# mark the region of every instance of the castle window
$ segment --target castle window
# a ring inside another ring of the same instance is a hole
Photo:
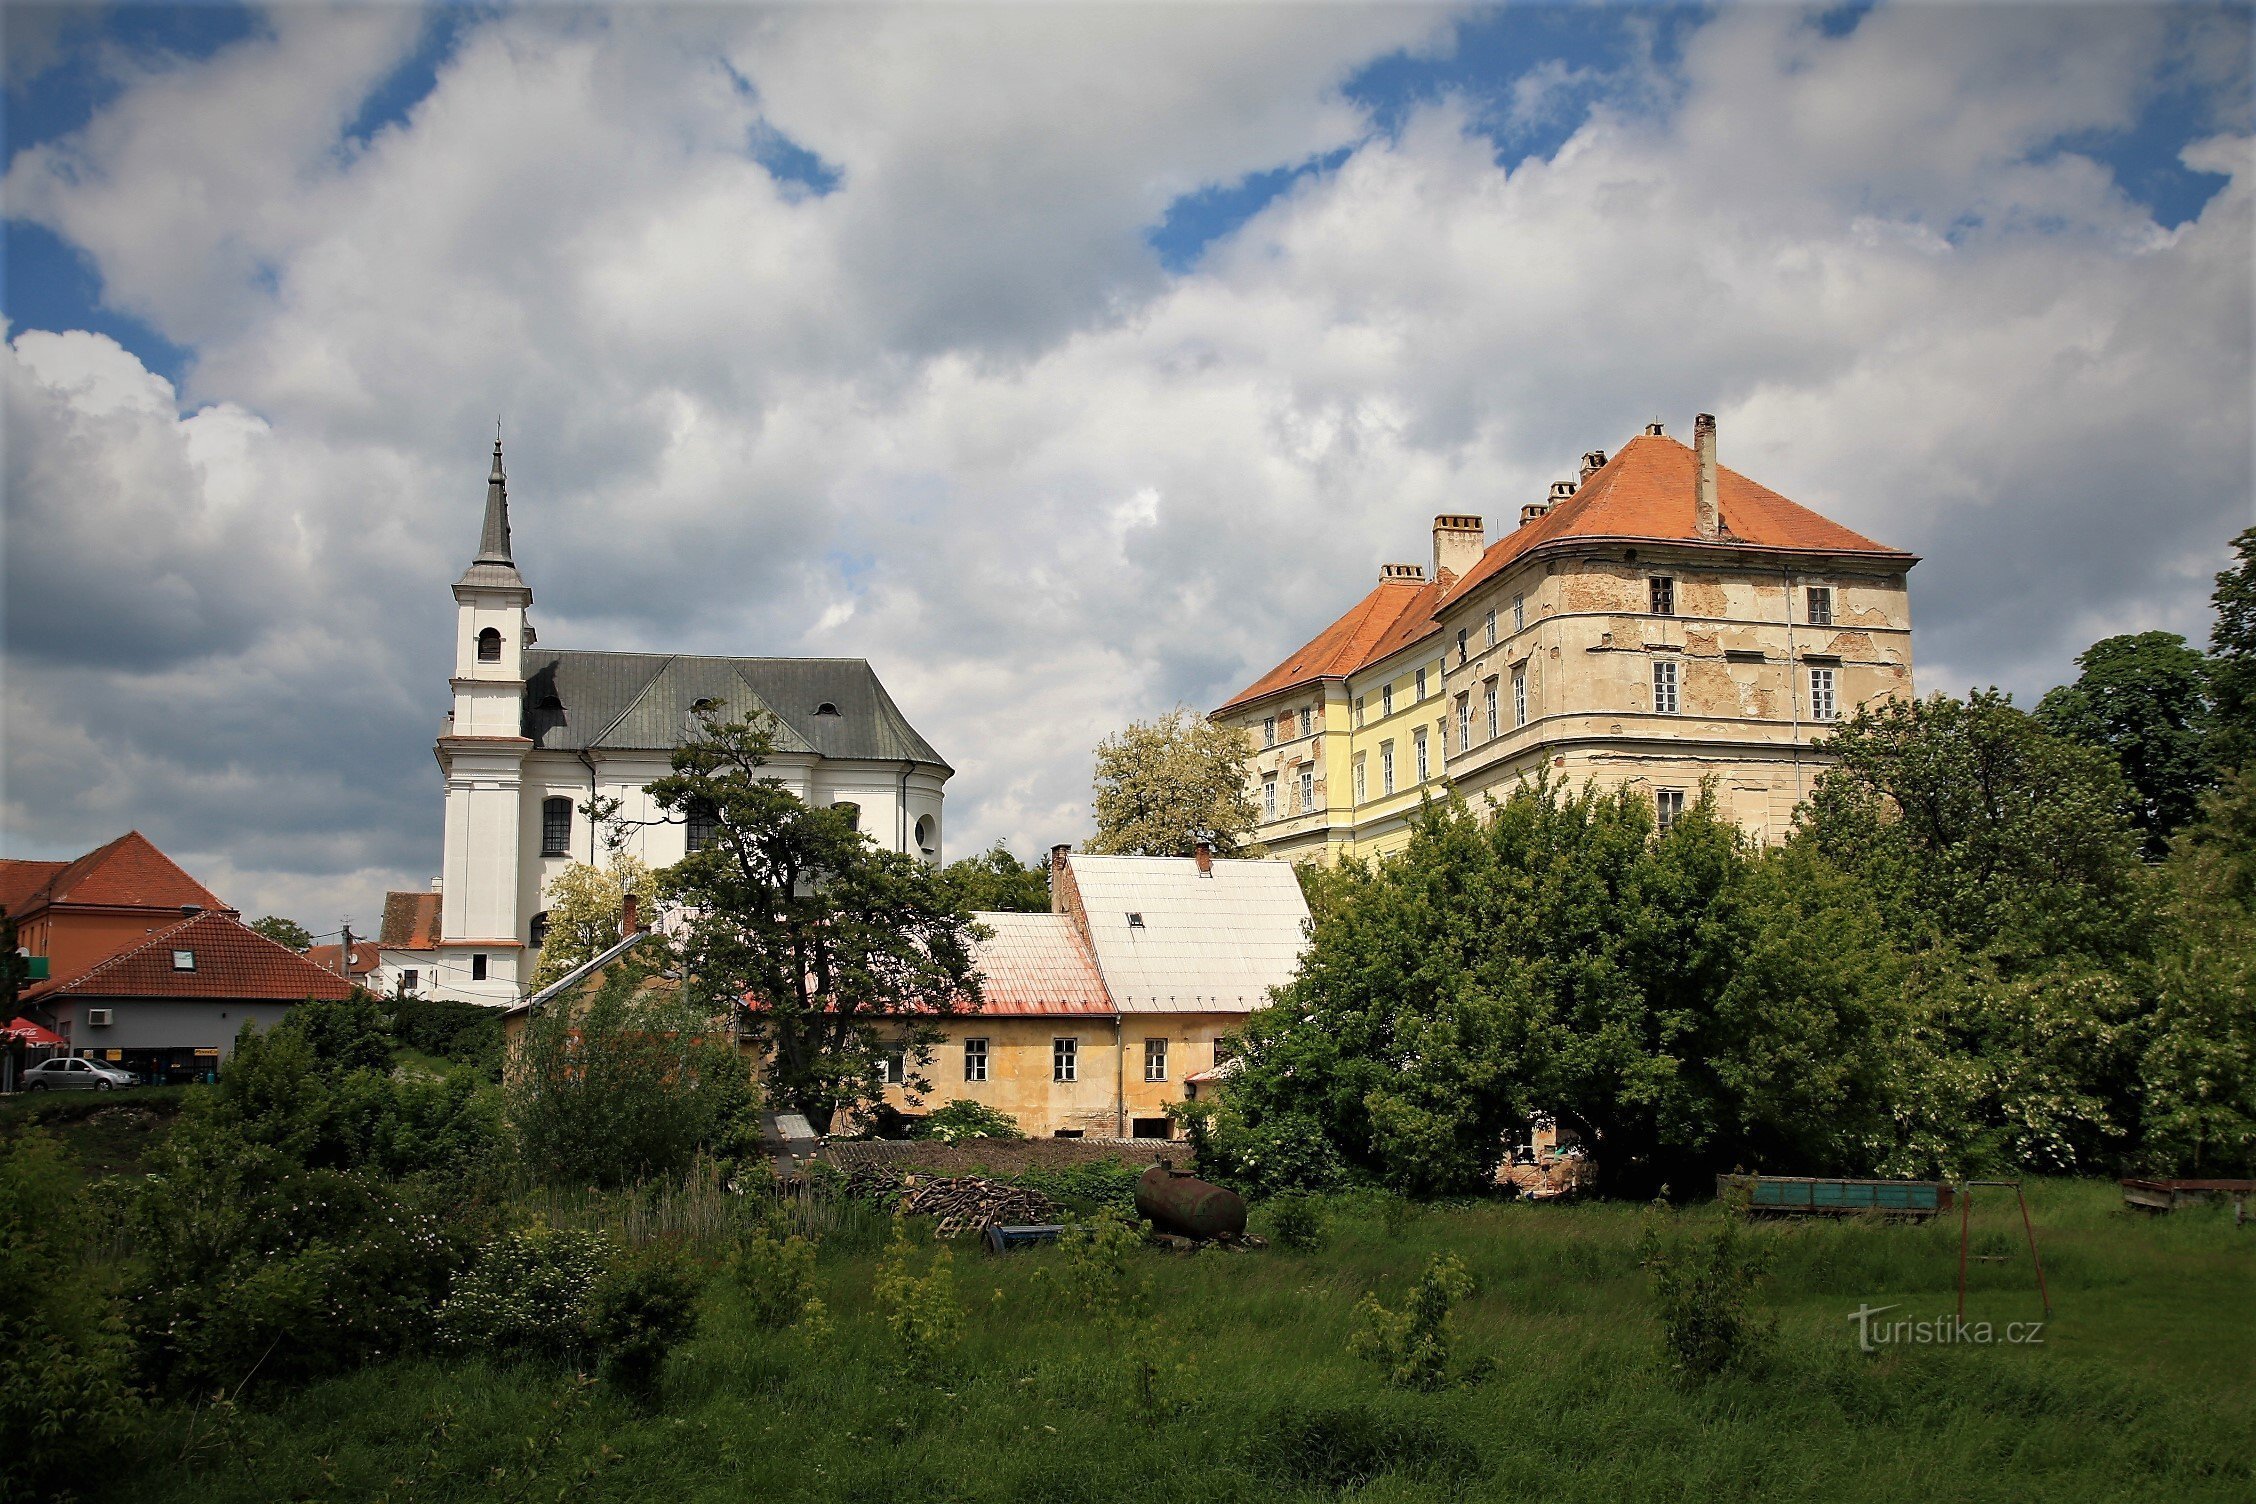
[[[1383,795],[1392,795],[1395,791],[1395,760],[1394,745],[1391,740],[1381,744],[1381,778]]]
[[[1493,608],[1486,612],[1484,627],[1486,646],[1493,647],[1497,642],[1497,613]]]
[[[419,985],[419,970],[415,968],[406,968],[401,971],[399,977],[399,987],[401,992],[411,994],[417,992]]]
[[[1457,748],[1460,755],[1469,751],[1471,726],[1470,691],[1458,694],[1455,701],[1457,740]]]
[[[1657,829],[1665,834],[1681,816],[1684,808],[1685,794],[1682,789],[1656,789],[1655,795]]]
[[[1315,808],[1313,789],[1313,773],[1311,768],[1305,766],[1300,770],[1298,783],[1300,808],[1302,813],[1312,812]]]
[[[1526,677],[1525,669],[1514,671],[1513,678],[1514,720],[1515,727],[1524,727],[1527,723],[1528,713]]]
[[[1675,614],[1673,577],[1655,576],[1649,581],[1650,613],[1657,616],[1670,616]]]
[[[497,628],[488,627],[477,633],[477,659],[482,662],[497,662],[501,659],[502,641],[502,634]]]
[[[1810,669],[1810,699],[1812,720],[1829,723],[1836,718],[1835,669],[1828,667]]]
[[[1430,777],[1428,747],[1428,738],[1425,729],[1421,727],[1414,732],[1414,744],[1417,778],[1422,785]]]
[[[1806,591],[1808,624],[1815,626],[1831,626],[1833,621],[1832,590],[1828,587],[1811,586]]]
[[[1456,633],[1455,640],[1461,667],[1466,660],[1468,655],[1468,630],[1460,628]]]
[[[551,797],[544,800],[542,806],[542,855],[547,856],[563,856],[569,853],[572,824],[572,803],[567,797]]]
[[[692,802],[686,813],[686,849],[690,852],[702,851],[713,844],[717,837],[719,824],[717,812],[710,802],[701,799]]]
[[[1147,1038],[1145,1042],[1144,1061],[1144,1081],[1149,1082],[1163,1082],[1167,1080],[1167,1040],[1160,1038]]]
[[[1389,717],[1393,714],[1393,702],[1394,696],[1392,683],[1382,686],[1382,718]]]
[[[1264,747],[1273,747],[1277,740],[1277,718],[1273,715],[1264,718],[1262,725],[1263,743]]]
[[[1499,708],[1499,686],[1497,678],[1491,677],[1485,681],[1484,691],[1486,726],[1486,736],[1492,740],[1500,733]]]
[[[1275,820],[1277,813],[1277,780],[1275,775],[1267,775],[1262,780],[1264,815],[1266,819]]]
[[[1524,595],[1515,595],[1512,608],[1513,614],[1513,631],[1517,632],[1524,629]]]
[[[1416,703],[1422,703],[1427,694],[1427,670],[1421,666],[1415,674]]]
[[[1365,720],[1365,697],[1357,696],[1354,701],[1353,714],[1354,724],[1357,729],[1361,729]]]
[[[1359,804],[1365,801],[1367,797],[1366,761],[1362,756],[1358,756],[1353,763],[1353,788],[1355,802]]]
[[[878,1059],[878,1079],[883,1085],[906,1085],[906,1064],[905,1047],[893,1046],[885,1049]]]
[[[1653,710],[1659,714],[1676,714],[1678,710],[1678,664],[1672,660],[1664,660],[1653,663]]]

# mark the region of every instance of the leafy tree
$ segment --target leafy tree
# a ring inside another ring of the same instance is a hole
[[[1180,706],[1150,722],[1136,722],[1100,742],[1096,750],[1095,801],[1097,832],[1086,848],[1095,853],[1190,856],[1200,838],[1210,841],[1218,855],[1235,855],[1242,850],[1259,817],[1248,787],[1248,748],[1242,732],[1212,722]]]
[[[1051,905],[1046,865],[1023,865],[1000,840],[986,852],[950,863],[940,870],[939,880],[958,908],[968,912],[1047,912]]]
[[[2136,798],[2131,814],[2145,836],[2146,855],[2157,860],[2167,853],[2169,837],[2192,818],[2201,795],[2214,781],[2209,667],[2204,657],[2176,634],[2157,631],[2106,638],[2076,659],[2083,672],[2076,682],[2048,691],[2036,709],[2036,718],[2047,730],[2105,752],[2116,761]]]
[[[841,1111],[882,1101],[884,1062],[895,1049],[922,1066],[940,1035],[931,1020],[979,1004],[980,992],[971,946],[977,930],[949,887],[920,859],[876,848],[837,810],[812,807],[764,770],[773,749],[772,717],[726,720],[722,707],[700,707],[698,733],[673,753],[673,772],[649,786],[659,806],[675,816],[710,815],[714,838],[663,874],[660,891],[692,916],[677,946],[689,994],[710,1017],[741,1009],[743,1030],[766,1051],[773,1095],[825,1130]],[[911,1089],[930,1089],[919,1076]]]
[[[529,982],[530,991],[539,991],[620,941],[623,903],[626,893],[650,894],[654,887],[651,868],[637,857],[622,851],[613,853],[606,867],[571,861],[550,882],[547,891],[547,929],[536,968]]]
[[[2238,565],[2218,574],[2212,600],[2216,613],[2211,636],[2211,675],[2215,706],[2216,735],[2212,751],[2221,768],[2241,768],[2256,764],[2256,528],[2249,528],[2233,539]]]
[[[13,916],[0,912],[0,1023],[15,1018],[17,1011],[17,1000],[24,985],[29,979],[30,968],[27,959],[18,953],[17,927]]]
[[[303,925],[285,917],[268,915],[250,924],[249,928],[275,942],[296,951],[304,951],[311,947],[314,936]]]

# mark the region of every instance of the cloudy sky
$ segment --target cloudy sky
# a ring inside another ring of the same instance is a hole
[[[439,862],[439,781],[430,746],[447,699],[452,580],[473,553],[495,417],[506,422],[517,550],[545,645],[865,657],[951,761],[950,854],[1003,838],[1025,853],[1087,832],[1091,745],[1130,717],[1219,702],[1346,606],[1386,559],[1422,559],[1432,513],[1475,510],[1504,527],[1587,449],[1715,411],[1725,462],[1924,561],[1913,577],[1920,687],[2041,693],[2095,637],[2154,626],[2206,638],[2208,585],[2252,502],[2250,11],[2244,6],[1741,7],[923,6],[47,7],[10,3],[6,12],[5,849],[68,856],[135,825],[248,910],[371,925],[386,886],[424,886]]]

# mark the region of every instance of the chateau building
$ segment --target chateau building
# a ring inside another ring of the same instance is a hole
[[[697,730],[697,709],[717,706],[731,719],[762,712],[772,715],[777,748],[767,770],[798,796],[817,805],[846,806],[861,830],[889,849],[941,860],[943,786],[953,770],[907,720],[865,660],[754,658],[543,649],[527,617],[534,596],[513,559],[502,451],[496,442],[478,554],[453,587],[457,607],[451,708],[434,746],[444,781],[444,858],[435,894],[389,894],[379,978],[424,995],[507,1005],[522,997],[545,933],[545,893],[566,864],[608,859],[582,806],[616,798],[627,851],[659,869],[709,837],[696,818],[668,817],[646,793],[646,785],[670,771],[671,752]]]
[[[1261,839],[1277,857],[1323,859],[1399,848],[1422,797],[1454,791],[1476,804],[1547,768],[1571,786],[1629,784],[1650,793],[1664,826],[1712,778],[1722,811],[1759,840],[1780,840],[1820,766],[1827,727],[1865,703],[1912,693],[1909,554],[1862,536],[1717,463],[1715,420],[1701,414],[1689,448],[1652,423],[1613,456],[1595,450],[1542,502],[1522,507],[1517,528],[1488,545],[1480,516],[1436,517],[1431,565],[1383,564],[1379,583],[1344,616],[1212,714],[1248,734]]]

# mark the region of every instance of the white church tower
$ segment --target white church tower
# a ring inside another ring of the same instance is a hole
[[[435,749],[445,776],[443,900],[436,980],[446,995],[501,1004],[515,1002],[530,968],[518,929],[523,764],[533,744],[521,727],[525,687],[524,654],[535,638],[526,616],[532,597],[512,558],[502,445],[496,437],[479,553],[452,588],[458,609],[450,722]]]

